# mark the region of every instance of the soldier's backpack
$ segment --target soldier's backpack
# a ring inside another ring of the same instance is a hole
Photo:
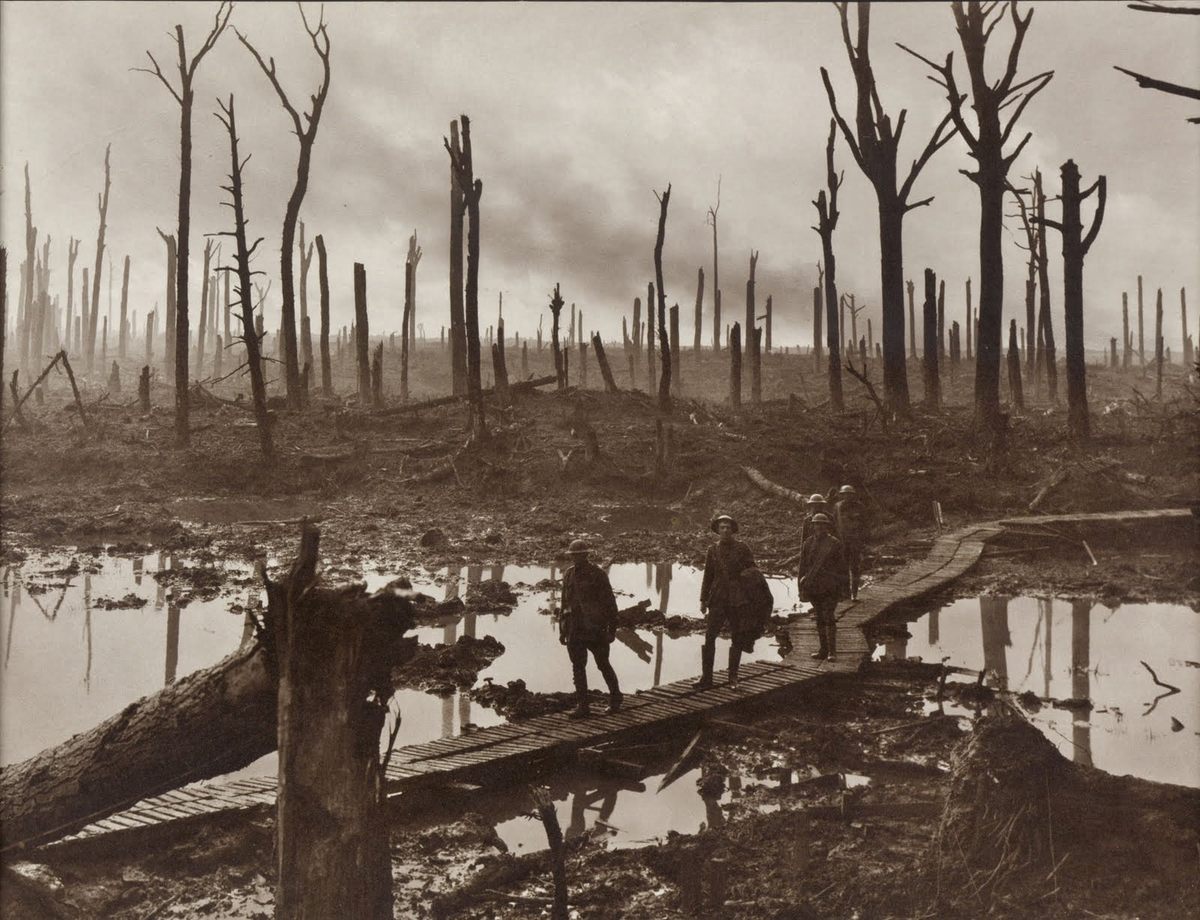
[[[763,636],[769,623],[774,604],[773,596],[766,578],[757,567],[745,569],[741,574],[742,584],[747,599],[746,622],[741,632],[745,638],[743,650],[747,652],[753,651],[753,642]]]

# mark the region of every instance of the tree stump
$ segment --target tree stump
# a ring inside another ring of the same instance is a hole
[[[144,414],[148,414],[151,410],[150,393],[150,377],[151,373],[149,365],[144,365],[142,369],[139,378],[138,391],[140,411]]]
[[[614,393],[618,392],[602,341],[598,333],[594,333],[592,337],[592,345],[605,387],[606,391],[610,393]]]

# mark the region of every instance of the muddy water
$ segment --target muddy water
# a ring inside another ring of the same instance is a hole
[[[912,638],[892,641],[876,651],[877,657],[912,658],[988,670],[987,682],[994,688],[1033,694],[1043,699],[1089,699],[1094,707],[1089,711],[1044,705],[1030,716],[1067,758],[1113,773],[1196,787],[1200,781],[1200,615],[1187,607],[1163,604],[1124,604],[1115,610],[1092,602],[1025,597],[961,599],[907,624]],[[1181,689],[1175,694],[1155,684],[1143,661],[1165,682]]]
[[[228,564],[214,571],[215,581],[227,583],[218,597],[199,600],[189,583],[172,584],[168,572],[182,562],[164,554],[129,557],[37,555],[0,572],[0,763],[15,763],[94,726],[132,702],[193,671],[216,663],[250,637],[250,624],[238,608],[263,600],[248,568]],[[541,612],[556,604],[557,568],[498,566],[471,566],[415,575],[416,588],[439,598],[468,595],[472,583],[500,578],[515,586],[519,602],[511,612],[466,614],[415,630],[420,642],[452,643],[461,635],[495,636],[507,649],[479,678],[503,682],[522,678],[533,691],[571,690],[570,666],[551,617]],[[610,656],[626,693],[698,673],[701,636],[672,637],[650,630],[621,629]],[[472,702],[464,692],[442,697],[401,689],[392,703],[403,714],[399,744],[412,744],[460,733],[466,725],[482,727],[503,721],[494,711]],[[609,571],[622,607],[646,599],[667,614],[698,616],[699,571],[670,564],[619,564]],[[772,583],[778,612],[795,609],[794,586],[782,580]],[[272,773],[275,767],[273,754],[240,771],[238,775]],[[760,640],[753,658],[777,658],[778,651],[770,640]],[[371,589],[390,581],[397,573],[375,572],[363,576]],[[105,609],[114,599],[138,605],[122,609]],[[718,662],[723,661],[727,643],[718,647]]]

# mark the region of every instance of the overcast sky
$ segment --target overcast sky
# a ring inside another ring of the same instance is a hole
[[[476,174],[482,181],[481,323],[494,322],[497,293],[503,290],[507,329],[531,334],[555,284],[586,313],[586,326],[618,339],[620,318],[652,278],[658,191],[673,183],[664,257],[668,303],[680,303],[685,341],[690,343],[697,266],[707,273],[705,344],[710,342],[712,235],[704,220],[721,176],[721,277],[726,317],[741,317],[750,249],[757,248],[759,302],[774,294],[777,343],[811,342],[811,293],[820,251],[811,201],[822,184],[829,111],[818,68],[829,67],[844,110],[853,109],[850,73],[835,11],[830,4],[344,4],[326,8],[332,47],[332,85],[317,139],[303,219],[327,241],[335,324],[352,316],[352,262],[366,263],[372,331],[399,327],[406,239],[415,228],[424,253],[418,272],[418,318],[435,338],[447,315],[448,165],[441,139],[456,114],[471,116]],[[165,298],[165,249],[154,229],[175,230],[180,111],[161,83],[136,71],[150,48],[166,67],[175,55],[170,29],[181,22],[193,47],[208,30],[217,3],[4,3],[0,9],[0,235],[10,250],[9,291],[15,292],[23,246],[22,167],[30,163],[35,224],[52,238],[52,288],[64,291],[67,237],[83,239],[77,270],[93,261],[105,144],[112,143],[113,176],[107,243],[119,276],[122,257],[132,257],[131,307],[140,315]],[[1088,345],[1099,348],[1120,331],[1120,294],[1144,274],[1149,322],[1155,287],[1165,290],[1167,344],[1179,348],[1179,288],[1193,292],[1192,330],[1200,313],[1200,127],[1185,123],[1197,105],[1138,88],[1113,63],[1185,84],[1200,81],[1200,24],[1194,18],[1137,13],[1118,3],[1037,3],[1019,73],[1055,69],[1054,80],[1026,111],[1021,124],[1035,134],[1011,173],[1014,180],[1040,166],[1053,194],[1062,162],[1074,157],[1088,185],[1099,172],[1108,175],[1109,209],[1084,271]],[[278,237],[298,155],[290,123],[265,78],[230,29],[201,66],[196,82],[192,222],[193,305],[199,297],[202,233],[230,229],[219,186],[228,170],[228,140],[213,114],[216,97],[236,93],[252,234],[266,236],[256,267],[274,276],[266,326],[279,322]],[[958,171],[973,164],[957,138],[929,162],[912,197],[937,196],[905,221],[905,276],[918,280],[927,265],[946,280],[949,317],[963,320],[963,281],[978,274],[976,187]],[[921,64],[894,47],[897,40],[939,60],[957,44],[948,3],[888,3],[872,9],[872,56],[886,109],[910,109],[900,162],[915,157],[947,104]],[[878,330],[879,279],[876,211],[872,189],[839,142],[845,176],[836,241],[839,286],[868,304]],[[316,85],[320,69],[294,4],[238,4],[232,21],[278,64],[280,78],[298,105]],[[1023,325],[1024,256],[1011,242],[1020,225],[1009,221],[1005,313]],[[1050,245],[1056,328],[1061,338],[1061,265],[1057,235]],[[1006,49],[1012,33],[1007,22],[993,36]]]

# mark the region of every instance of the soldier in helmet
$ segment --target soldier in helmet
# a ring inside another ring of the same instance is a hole
[[[847,562],[850,598],[856,600],[861,573],[863,553],[867,535],[865,510],[852,485],[843,485],[838,491],[838,496],[834,509],[834,522],[838,539],[842,542]]]
[[[735,538],[739,525],[730,515],[721,514],[712,521],[710,529],[718,534],[718,539],[707,551],[700,595],[700,609],[707,617],[706,635],[702,651],[702,677],[694,686],[704,689],[712,686],[715,655],[715,643],[722,630],[727,627],[732,635],[728,661],[729,684],[736,686],[741,655],[743,651],[745,630],[748,625],[750,600],[741,576],[746,569],[754,568],[755,562],[748,546]]]
[[[618,711],[623,699],[616,674],[609,661],[609,648],[615,636],[617,624],[617,603],[607,573],[588,559],[589,547],[583,540],[573,540],[568,551],[573,564],[564,574],[562,594],[562,614],[560,622],[560,642],[567,647],[572,667],[574,684],[579,702],[569,718],[580,719],[590,715],[586,670],[589,651],[607,685],[610,696],[609,713]]]
[[[832,533],[832,519],[824,513],[816,513],[811,520],[812,535],[804,541],[801,550],[798,585],[800,596],[810,601],[816,620],[819,639],[819,650],[811,656],[818,659],[834,660],[836,653],[836,625],[835,612],[838,600],[847,582],[845,557],[842,544]]]
[[[805,501],[805,513],[801,525],[801,544],[813,533],[811,522],[814,515],[820,513],[828,514],[828,504],[826,498],[819,493],[813,493]]]

